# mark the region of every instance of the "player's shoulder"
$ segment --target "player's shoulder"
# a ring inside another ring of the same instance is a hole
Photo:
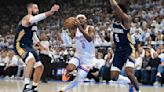
[[[91,25],[88,25],[89,28],[87,29],[92,30],[94,31],[95,29],[95,27]]]
[[[33,15],[28,15],[30,14],[26,15],[23,17],[21,22],[23,26],[28,27],[30,25],[29,21],[32,16],[33,18]]]
[[[23,20],[28,20],[32,17],[34,16],[32,15],[28,15],[30,14],[26,15],[23,17]]]

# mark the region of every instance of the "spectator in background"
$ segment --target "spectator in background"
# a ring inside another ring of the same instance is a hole
[[[0,75],[1,77],[4,73],[5,63],[6,65],[5,59],[4,59],[7,55],[7,53],[3,50],[1,51],[0,52]]]
[[[143,43],[144,42],[147,41],[147,40],[150,35],[149,28],[148,30],[147,26],[145,26],[141,34],[142,38]]]
[[[163,36],[162,32],[158,31],[156,38],[156,42],[158,42],[160,44],[164,44],[163,42],[164,40],[164,34]]]
[[[24,68],[26,65],[23,61],[19,56],[17,56],[18,60],[18,68],[17,72],[16,79],[23,79],[24,76],[23,75]]]
[[[139,52],[137,51],[136,51],[135,64],[135,75],[140,83],[141,77],[140,79],[142,66],[143,59]]]
[[[105,60],[103,58],[103,53],[101,52],[97,52],[96,55],[97,53],[96,57],[95,61],[94,59],[95,64],[91,70],[89,72],[87,76],[87,78],[92,79],[92,78],[97,82],[99,82],[99,78],[103,76],[101,75],[100,70],[102,73],[101,69],[105,64]]]
[[[99,77],[101,81],[102,81],[105,74],[106,73],[105,66],[106,61],[103,59],[103,53],[102,52],[98,52],[98,54],[97,58],[99,62],[97,62],[97,65],[96,65],[99,70]]]
[[[112,48],[108,48],[108,53],[105,55],[104,60],[106,61],[104,66],[102,68],[103,71],[102,72],[100,70],[100,73],[102,73],[103,77],[104,81],[105,79],[107,83],[110,79],[109,75],[110,77],[110,69],[113,59],[114,54]]]
[[[161,62],[160,63],[161,59],[159,58],[158,57],[158,53],[156,52],[153,53],[153,58],[150,58],[150,59],[146,68],[146,69],[149,73],[149,81],[148,79],[149,84],[153,85],[151,84],[153,84],[155,80],[155,76],[157,72],[158,67]]]
[[[164,57],[162,58],[161,59],[161,63],[158,67],[158,68],[155,81],[154,85],[156,86],[160,84],[161,80],[161,77],[164,76]],[[163,75],[162,76],[162,74],[163,74]]]
[[[4,69],[5,74],[3,75],[7,77],[6,78],[10,77],[13,78],[16,76],[18,68],[18,61],[19,61],[17,56],[16,56],[12,50],[11,50],[8,52],[8,56],[9,60],[6,65]]]
[[[3,74],[4,77],[4,72],[5,74],[4,69],[6,66],[9,61],[8,53],[8,49],[4,49],[0,52],[2,52],[1,55],[1,63],[5,65],[1,67],[3,68],[3,70],[1,70]]]
[[[68,30],[63,28],[62,30],[61,37],[63,41],[64,46],[68,45],[68,46],[72,44],[72,39],[70,38],[68,32],[69,34]]]
[[[148,77],[147,69],[146,69],[148,65],[149,61],[151,57],[150,50],[146,48],[145,53],[145,57],[143,59],[142,65],[141,76],[141,80],[143,84],[145,84],[149,81],[147,81]]]
[[[160,44],[162,45],[159,45],[159,46],[156,50],[158,54],[158,57],[162,59],[163,57],[164,59],[164,45]]]
[[[134,44],[137,44],[142,41],[141,37],[142,39],[140,32],[139,34],[139,30],[136,30],[134,34],[131,35],[132,41]]]

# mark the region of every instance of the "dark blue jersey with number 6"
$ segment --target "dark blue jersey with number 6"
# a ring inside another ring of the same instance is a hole
[[[113,23],[113,38],[116,48],[117,49],[122,48],[126,48],[130,47],[131,39],[129,31],[131,30],[125,28],[122,24],[123,23],[115,23],[117,22]]]

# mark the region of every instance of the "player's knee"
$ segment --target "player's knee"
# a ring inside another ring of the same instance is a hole
[[[44,69],[44,67],[41,63],[41,65],[35,67],[35,69],[39,69],[41,71],[45,70]]]
[[[35,60],[36,59],[32,58],[30,59],[25,63],[28,65],[34,66],[35,62]]]
[[[41,65],[39,66],[41,70],[44,70],[44,67],[45,66]]]
[[[111,71],[111,74],[110,79],[114,81],[117,81],[119,76],[119,71]]]
[[[133,68],[126,68],[125,70],[128,77],[130,77],[134,75]]]

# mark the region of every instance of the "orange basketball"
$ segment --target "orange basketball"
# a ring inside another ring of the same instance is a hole
[[[69,29],[73,28],[75,26],[74,22],[75,24],[76,18],[74,17],[71,17],[67,18],[64,22],[64,26]]]

